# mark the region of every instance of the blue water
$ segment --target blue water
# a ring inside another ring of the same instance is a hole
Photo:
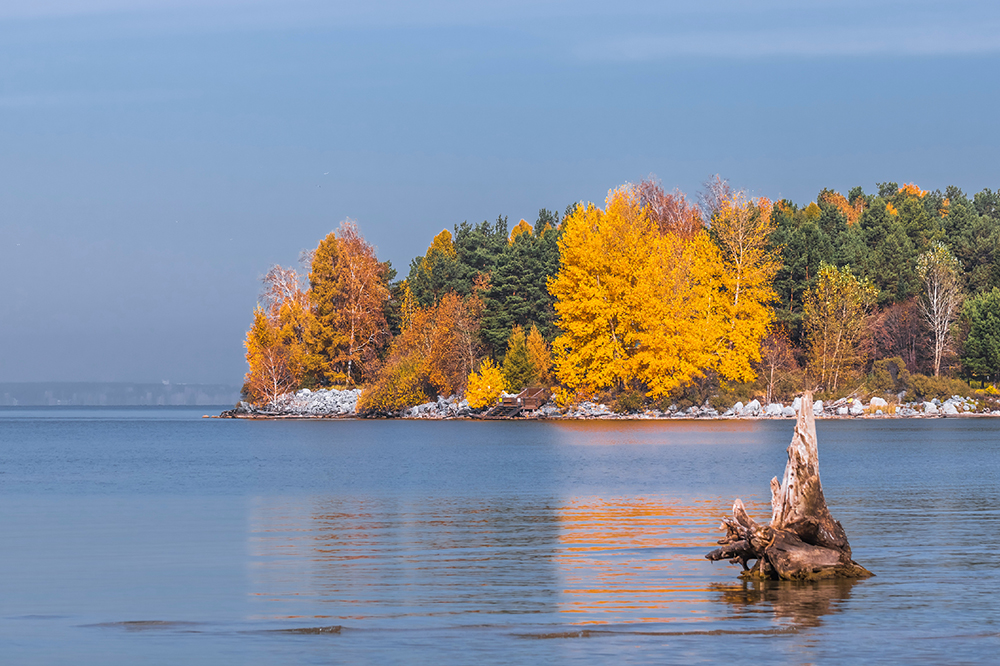
[[[742,584],[736,566],[703,559],[719,537],[718,520],[739,496],[760,519],[769,516],[769,478],[782,473],[793,422],[587,422],[237,421],[200,418],[206,408],[118,409],[0,408],[0,664],[256,664],[757,663],[984,663],[1000,654],[1000,510],[1000,419],[820,421],[818,427],[823,484],[832,512],[845,526],[857,560],[878,575],[866,581],[817,584]]]

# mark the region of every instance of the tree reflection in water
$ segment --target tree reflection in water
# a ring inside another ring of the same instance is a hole
[[[835,579],[811,582],[783,581],[745,581],[736,585],[711,584],[710,588],[720,595],[720,600],[730,606],[736,618],[748,618],[765,614],[780,620],[788,620],[794,628],[820,627],[824,616],[841,612],[850,598],[853,586],[865,582],[853,579]]]

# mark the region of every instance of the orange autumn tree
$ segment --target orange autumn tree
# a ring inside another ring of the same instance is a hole
[[[720,341],[718,369],[721,376],[734,381],[749,382],[757,377],[752,365],[760,360],[761,342],[768,334],[774,315],[771,305],[777,299],[772,283],[780,264],[777,254],[770,246],[770,237],[776,227],[772,219],[772,203],[766,198],[748,199],[743,192],[737,192],[722,201],[712,220],[711,234],[721,253],[723,261],[722,279],[723,297],[716,305],[725,329]]]
[[[712,309],[718,298],[720,257],[704,230],[664,231],[653,220],[651,207],[643,204],[635,187],[625,185],[609,193],[603,210],[591,204],[577,207],[563,222],[564,232],[559,242],[561,264],[559,272],[549,283],[562,332],[553,343],[557,376],[572,392],[587,392],[641,382],[650,396],[657,397],[691,380],[713,365],[721,325]]]
[[[319,245],[314,253],[309,278],[310,285],[309,298],[312,308],[312,315],[306,341],[312,352],[309,369],[324,385],[358,384],[377,372],[378,355],[389,335],[384,307],[390,295],[387,283],[387,265],[377,260],[374,248],[362,238],[354,221],[344,220],[336,232],[331,232]]]
[[[463,298],[452,292],[445,294],[438,303],[422,308],[412,304],[405,315],[403,329],[392,342],[385,362],[377,377],[365,388],[358,402],[358,411],[370,413],[390,413],[425,402],[438,395],[459,395],[465,393],[471,372],[479,364],[479,322],[482,312],[481,292],[488,286],[486,280],[480,276],[472,294]]]
[[[354,221],[348,220],[341,224],[339,231],[341,280],[343,284],[342,316],[346,345],[342,352],[341,363],[346,364],[346,375],[351,383],[372,375],[377,370],[378,354],[389,334],[385,308],[390,296],[388,285],[387,266],[376,258],[375,249],[362,238]]]

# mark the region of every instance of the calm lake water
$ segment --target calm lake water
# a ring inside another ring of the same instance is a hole
[[[749,664],[860,663],[970,664],[995,661],[1000,651],[1000,419],[819,421],[822,482],[833,514],[844,524],[857,560],[878,575],[869,581],[819,584],[742,584],[736,566],[703,559],[720,535],[719,519],[739,496],[759,518],[769,517],[769,479],[782,473],[793,422],[586,422],[240,421],[200,419],[206,408],[116,409],[0,409],[0,664],[270,664],[745,663]]]

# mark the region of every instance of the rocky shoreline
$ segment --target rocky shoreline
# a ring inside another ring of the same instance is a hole
[[[605,404],[585,402],[564,409],[550,403],[518,419],[596,419],[619,420],[714,419],[775,419],[794,418],[802,399],[797,397],[788,405],[778,402],[763,405],[756,399],[744,405],[741,401],[721,412],[709,405],[682,407],[673,404],[665,411],[653,409],[635,413],[616,413]],[[828,403],[818,400],[813,403],[813,413],[818,418],[916,418],[970,416],[1000,416],[1000,410],[991,410],[974,399],[955,395],[945,401],[937,400],[918,402],[891,402],[875,396],[867,404],[856,398],[843,398]],[[323,389],[314,391],[303,389],[295,393],[283,395],[269,407],[260,407],[241,401],[235,408],[221,413],[218,418],[267,419],[372,418],[357,413],[356,408],[360,390]],[[436,401],[414,406],[385,418],[441,420],[448,419],[481,419],[483,410],[472,410],[467,401],[449,397],[439,397]]]

